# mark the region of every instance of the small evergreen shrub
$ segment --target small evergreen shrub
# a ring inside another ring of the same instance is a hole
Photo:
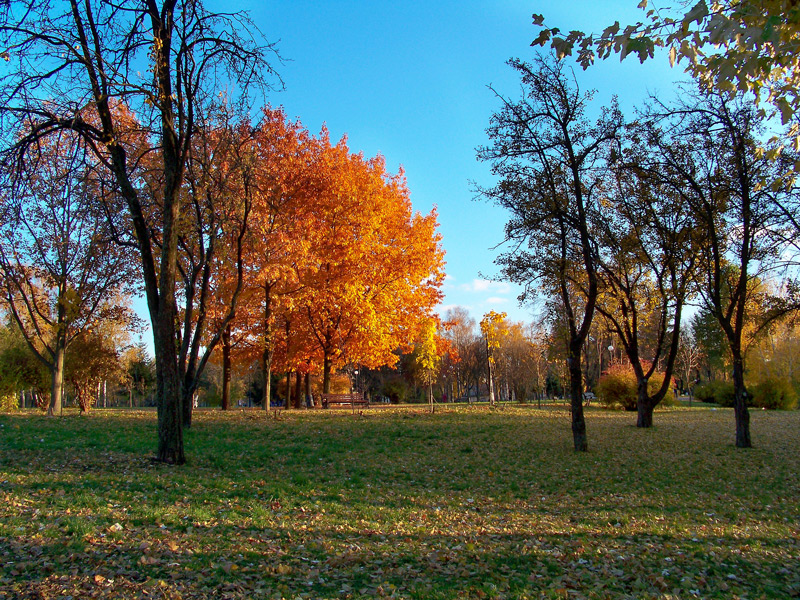
[[[757,384],[752,390],[752,402],[755,407],[773,410],[791,410],[797,407],[797,394],[790,382],[784,379],[780,379],[775,377],[770,377]]]
[[[715,380],[706,382],[695,388],[695,398],[699,401],[707,403],[715,403],[725,407],[732,407],[734,404],[734,387],[732,382]]]

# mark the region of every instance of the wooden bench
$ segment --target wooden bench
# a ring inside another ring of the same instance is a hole
[[[369,407],[370,402],[366,396],[357,393],[335,394],[328,393],[321,396],[322,407],[326,409],[333,405],[340,405],[352,407],[354,409],[358,405]]]

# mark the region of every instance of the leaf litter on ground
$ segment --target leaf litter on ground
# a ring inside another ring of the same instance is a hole
[[[633,428],[630,414],[593,410],[587,413],[590,453],[572,452],[568,413],[562,408],[507,407],[501,410],[450,407],[431,415],[420,409],[376,410],[354,415],[341,411],[289,411],[278,422],[257,412],[199,411],[185,438],[190,464],[176,469],[149,462],[155,415],[147,411],[97,410],[87,418],[47,419],[32,413],[0,415],[4,435],[0,442],[0,598],[609,598],[768,598],[800,596],[800,460],[796,451],[800,428],[800,413],[753,412],[753,450],[738,450],[732,445],[733,414],[726,410],[663,410],[650,430]]]

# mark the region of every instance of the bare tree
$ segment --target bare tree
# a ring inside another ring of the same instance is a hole
[[[786,207],[796,202],[787,175],[789,171],[778,153],[772,158],[758,149],[760,130],[763,126],[750,102],[712,92],[702,91],[697,93],[686,93],[676,106],[663,108],[662,117],[670,136],[652,139],[662,156],[659,169],[665,182],[672,185],[676,193],[683,195],[702,234],[699,293],[705,307],[714,317],[723,331],[731,354],[733,380],[735,392],[736,446],[746,448],[752,446],[744,375],[746,350],[743,335],[747,322],[747,310],[758,287],[756,283],[785,268],[793,224],[787,219]],[[772,313],[759,326],[781,313]]]
[[[231,122],[231,116],[223,113],[219,118],[205,123],[196,136],[187,164],[187,187],[184,195],[186,227],[178,235],[178,270],[181,287],[179,294],[182,320],[178,364],[182,385],[183,426],[190,428],[194,395],[204,370],[214,350],[229,330],[244,283],[244,247],[255,184],[253,170],[254,157],[252,129],[247,119]]]
[[[604,297],[597,308],[620,341],[630,362],[637,380],[637,427],[652,427],[653,411],[669,392],[679,346],[681,321],[684,307],[693,289],[699,252],[696,223],[684,197],[663,181],[658,166],[660,159],[652,139],[662,134],[656,127],[632,125],[630,129],[629,143],[614,166],[614,184],[606,201],[607,209],[595,225],[600,252],[601,273],[606,284]],[[663,373],[663,383],[651,394],[648,388],[649,380],[656,371]]]
[[[509,63],[521,75],[523,98],[514,102],[496,92],[504,107],[492,117],[488,132],[492,144],[478,149],[478,159],[491,162],[493,172],[501,181],[492,188],[478,190],[481,196],[510,211],[512,217],[506,226],[506,239],[513,248],[498,258],[505,278],[525,285],[523,300],[537,293],[536,284],[542,285],[546,294],[559,296],[569,334],[567,363],[571,387],[572,430],[575,450],[586,451],[588,447],[583,409],[583,378],[581,359],[584,342],[589,333],[599,292],[597,254],[590,227],[593,213],[597,210],[607,147],[615,141],[623,120],[615,102],[592,125],[584,114],[593,94],[580,92],[576,82],[568,76],[565,65],[551,57],[538,56],[532,65],[515,59]]]
[[[76,132],[104,165],[128,212],[130,227],[117,238],[137,248],[153,332],[157,366],[158,446],[156,460],[179,464],[185,462],[182,428],[181,386],[175,325],[177,317],[176,287],[181,197],[188,157],[199,122],[223,88],[233,89],[244,98],[249,91],[263,91],[272,69],[266,59],[275,49],[261,40],[261,35],[244,13],[212,13],[198,0],[121,0],[115,3],[102,0],[26,0],[3,4],[0,14],[0,45],[8,62],[0,79],[0,124],[5,162],[19,164],[39,141],[65,128]],[[159,210],[152,211],[141,191],[140,155],[124,133],[134,126],[153,149],[163,185],[155,199]],[[23,124],[29,133],[21,138],[12,136]]]

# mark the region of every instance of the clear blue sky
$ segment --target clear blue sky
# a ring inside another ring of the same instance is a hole
[[[531,309],[518,307],[516,287],[482,279],[496,274],[494,247],[502,241],[506,216],[502,210],[474,199],[469,181],[492,184],[488,166],[475,161],[475,148],[486,142],[485,127],[499,103],[487,87],[489,83],[508,95],[518,96],[518,80],[504,62],[511,57],[530,58],[535,50],[529,46],[539,30],[531,25],[531,14],[544,13],[547,25],[595,32],[618,20],[624,25],[644,17],[635,0],[546,2],[542,1],[437,0],[396,2],[370,1],[283,0],[215,2],[213,9],[246,9],[270,41],[277,41],[286,63],[279,67],[286,89],[269,97],[270,104],[281,107],[315,133],[326,123],[334,140],[347,134],[351,150],[384,155],[392,172],[404,167],[416,211],[426,212],[437,205],[447,262],[444,306],[466,306],[477,320],[490,309],[507,311],[512,319],[531,321]],[[616,93],[626,113],[651,90],[668,96],[683,69],[670,69],[664,57],[641,64],[633,57],[621,64],[616,56],[585,71],[575,68],[582,89],[598,89],[597,103],[606,102]]]

